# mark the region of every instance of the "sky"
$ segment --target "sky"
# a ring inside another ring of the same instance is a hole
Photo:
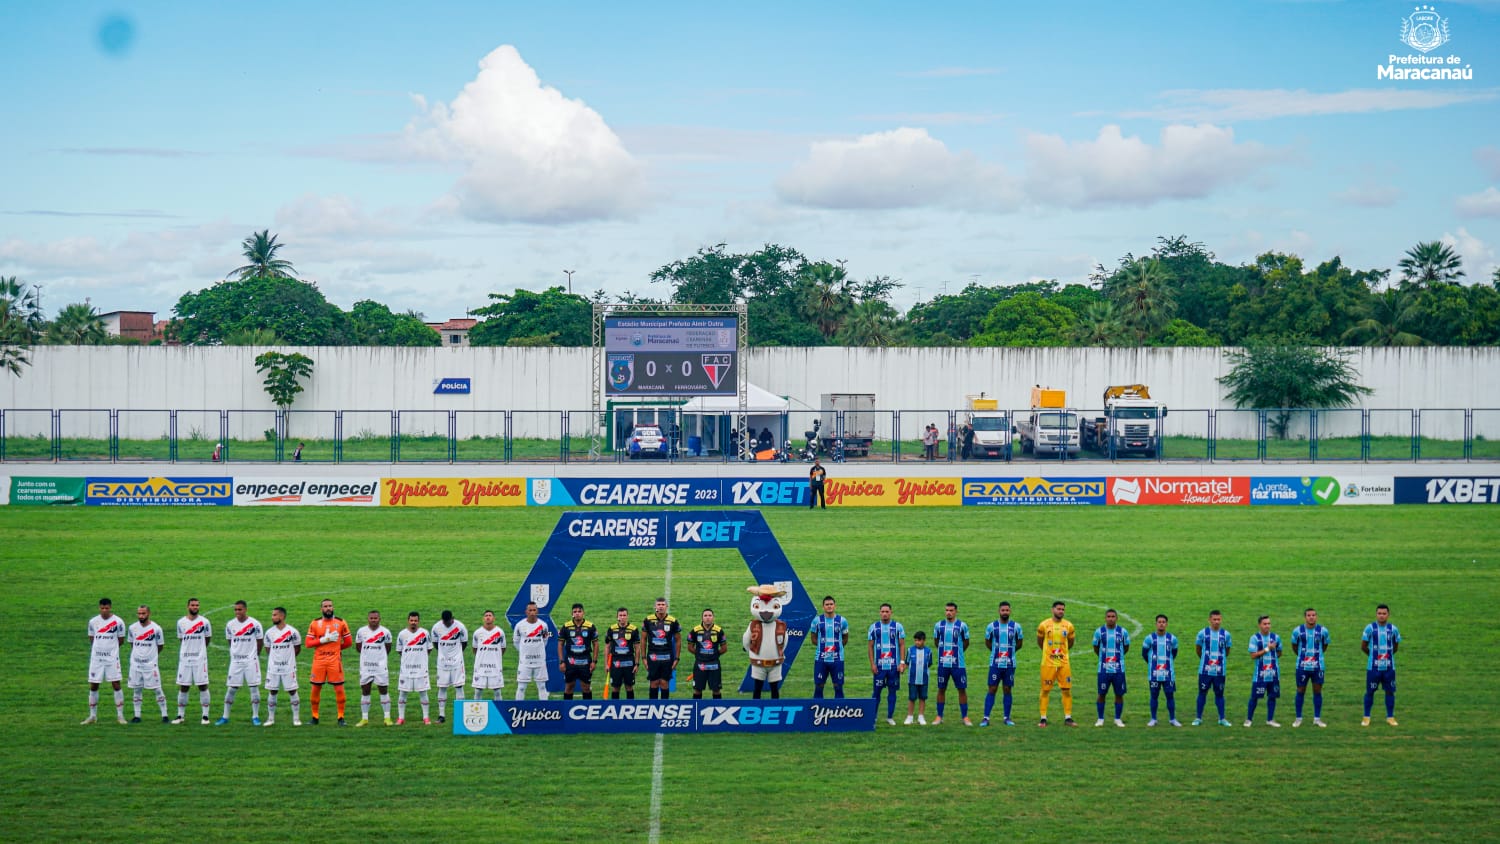
[[[269,2],[246,5],[74,1],[1,5],[0,274],[42,286],[44,310],[87,299],[98,310],[152,310],[165,319],[181,294],[209,286],[240,265],[241,240],[269,228],[298,272],[344,309],[366,297],[440,321],[487,304],[489,294],[572,283],[574,292],[669,296],[651,271],[720,242],[739,252],[778,242],[817,260],[842,260],[853,277],[892,276],[899,309],[975,282],[1084,281],[1095,265],[1149,252],[1160,236],[1185,235],[1233,264],[1272,250],[1299,254],[1309,266],[1336,256],[1354,268],[1393,268],[1412,244],[1441,239],[1459,251],[1471,281],[1488,281],[1500,258],[1500,0],[1419,4],[1408,2],[751,3]],[[1381,79],[1377,69],[1410,56],[1438,57],[1472,79]]]

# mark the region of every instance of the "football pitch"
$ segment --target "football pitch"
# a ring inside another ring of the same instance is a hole
[[[1029,634],[1060,598],[1079,631],[1074,660],[1076,729],[1037,729],[1038,652],[1032,635],[1019,655],[1014,728],[963,728],[952,689],[943,726],[879,726],[873,734],[674,735],[663,738],[657,779],[652,735],[455,738],[449,726],[331,728],[332,694],[324,695],[324,726],[252,728],[247,694],[240,694],[229,727],[162,726],[149,693],[142,725],[115,725],[105,685],[98,725],[86,727],[87,622],[103,595],[128,622],[145,602],[170,639],[161,661],[169,684],[177,661],[173,627],[188,597],[199,597],[218,634],[238,598],[266,625],[278,604],[303,631],[327,596],[353,627],[374,607],[394,631],[414,609],[428,625],[447,607],[473,630],[485,608],[503,614],[561,511],[538,508],[470,510],[0,508],[0,606],[12,669],[0,686],[0,743],[7,770],[0,838],[28,840],[151,840],[192,832],[246,839],[646,840],[656,823],[661,841],[888,840],[1494,840],[1500,837],[1500,684],[1491,657],[1499,653],[1500,515],[1493,507],[1074,508],[766,510],[766,518],[815,602],[830,592],[851,624],[848,694],[869,694],[864,632],[885,600],[910,633],[931,629],[951,599],[972,629],[970,710],[976,724],[984,701],[984,627],[1006,599]],[[1216,607],[1235,638],[1228,685],[1228,727],[1148,728],[1144,663],[1132,647],[1124,728],[1094,728],[1093,657],[1086,642],[1108,606],[1118,610],[1136,645],[1162,611],[1184,646],[1178,663],[1180,720],[1191,722],[1196,692],[1192,638]],[[744,671],[737,640],[748,619],[749,572],[735,551],[676,551],[666,551],[590,552],[555,605],[581,601],[600,627],[624,604],[638,621],[663,592],[687,627],[710,605],[732,641],[725,686]],[[1331,632],[1324,720],[1294,730],[1291,661],[1285,658],[1279,729],[1242,727],[1250,681],[1245,647],[1260,613],[1286,641],[1308,605]],[[1383,601],[1402,632],[1396,728],[1387,727],[1379,694],[1371,728],[1359,727],[1365,665],[1358,636]],[[220,639],[210,653],[213,717],[220,715],[227,656]],[[811,696],[809,651],[804,650],[784,687],[787,696]],[[308,707],[307,652],[302,654],[303,716]],[[507,695],[516,662],[507,652]]]

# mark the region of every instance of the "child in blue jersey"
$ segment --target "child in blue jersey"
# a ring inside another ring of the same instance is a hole
[[[1010,618],[1012,605],[1003,600],[998,606],[999,620],[990,622],[985,631],[985,641],[990,653],[988,684],[981,727],[988,727],[997,692],[1003,688],[1003,723],[1007,726],[1014,726],[1011,716],[1012,710],[1012,689],[1014,684],[1016,653],[1023,645],[1024,637],[1022,627]]]
[[[904,722],[907,726],[913,724],[913,712],[916,711],[916,722],[921,725],[926,725],[925,708],[928,695],[928,687],[929,669],[932,663],[932,650],[925,646],[925,632],[919,631],[914,634],[914,644],[906,650],[909,695],[908,714]]]
[[[1160,693],[1165,692],[1170,725],[1177,727],[1181,726],[1175,715],[1175,659],[1180,648],[1177,637],[1167,631],[1168,617],[1163,614],[1157,614],[1155,631],[1144,638],[1141,650],[1142,656],[1148,667],[1148,684],[1150,691],[1150,718],[1147,727],[1157,726],[1158,704]]]
[[[1305,623],[1294,630],[1291,639],[1296,661],[1295,673],[1296,687],[1294,728],[1301,726],[1306,688],[1310,682],[1313,688],[1314,724],[1319,727],[1327,726],[1321,718],[1325,664],[1324,656],[1329,644],[1329,631],[1317,622],[1317,611],[1309,607],[1304,613]]]
[[[1394,716],[1396,684],[1395,657],[1401,641],[1401,636],[1397,627],[1389,622],[1390,609],[1386,604],[1379,604],[1376,609],[1376,619],[1363,630],[1361,648],[1367,656],[1367,679],[1363,705],[1362,726],[1369,726],[1375,691],[1383,687],[1387,723],[1391,726],[1399,726]]]
[[[1243,725],[1248,728],[1252,725],[1258,701],[1262,696],[1267,699],[1267,725],[1273,727],[1282,726],[1274,718],[1277,701],[1280,693],[1279,659],[1282,649],[1281,637],[1272,632],[1269,616],[1263,615],[1258,618],[1258,631],[1250,637],[1248,648],[1250,655],[1254,660],[1252,690],[1247,709],[1247,717]]]
[[[1232,726],[1226,717],[1225,684],[1227,673],[1227,661],[1232,645],[1232,637],[1228,631],[1221,629],[1222,613],[1216,609],[1209,613],[1209,626],[1199,631],[1195,640],[1197,653],[1200,658],[1198,673],[1199,690],[1196,705],[1196,715],[1192,726],[1201,726],[1207,694],[1210,689],[1214,692],[1219,726]]]
[[[1114,724],[1118,727],[1126,726],[1122,720],[1127,684],[1124,663],[1130,644],[1129,632],[1117,625],[1118,615],[1114,609],[1106,609],[1105,624],[1097,629],[1093,638],[1093,648],[1099,659],[1098,670],[1097,727],[1104,726],[1105,701],[1108,693],[1112,688],[1115,697],[1114,712]]]
[[[892,619],[892,606],[884,602],[880,608],[879,620],[871,625],[867,634],[869,659],[873,682],[873,696],[878,705],[882,690],[887,692],[887,723],[893,726],[897,692],[900,685],[900,677],[906,666],[904,655],[906,647],[906,638],[903,625]]]

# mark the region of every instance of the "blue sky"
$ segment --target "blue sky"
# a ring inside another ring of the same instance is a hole
[[[899,307],[967,284],[1084,279],[1094,264],[1148,251],[1159,235],[1186,234],[1233,263],[1269,250],[1296,252],[1311,264],[1337,255],[1352,266],[1390,268],[1418,240],[1447,239],[1462,253],[1471,278],[1488,280],[1500,254],[1500,2],[1432,3],[1451,39],[1425,55],[1458,56],[1473,80],[1380,81],[1375,70],[1394,56],[1423,55],[1400,40],[1402,24],[1418,3],[1376,2],[781,4],[260,3],[254,7],[173,3],[9,3],[0,30],[7,130],[0,139],[0,273],[43,285],[46,309],[87,298],[99,308],[168,311],[182,293],[209,285],[237,266],[240,239],[268,227],[286,243],[284,255],[341,307],[369,297],[440,320],[486,303],[486,294],[563,283],[572,268],[575,291],[667,295],[647,280],[651,270],[719,241],[739,251],[782,242],[816,259],[845,259],[852,275],[900,278]]]

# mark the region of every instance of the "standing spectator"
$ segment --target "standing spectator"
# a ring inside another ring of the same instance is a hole
[[[968,460],[972,459],[972,451],[974,435],[974,430],[971,423],[965,422],[960,428],[959,432],[960,442],[960,452],[962,460]]]
[[[222,442],[216,444],[212,453],[212,462],[221,462],[223,455],[223,451],[224,447]]]
[[[931,461],[936,459],[936,454],[938,438],[938,432],[935,424],[928,424],[925,430],[923,438],[925,459]]]
[[[820,459],[816,458],[810,472],[810,479],[809,510],[821,505],[821,509],[826,509],[826,495],[825,490],[826,470],[821,464]]]
[[[302,459],[302,454],[305,443],[299,441],[299,442],[293,453],[293,458],[294,462],[300,462]]]

